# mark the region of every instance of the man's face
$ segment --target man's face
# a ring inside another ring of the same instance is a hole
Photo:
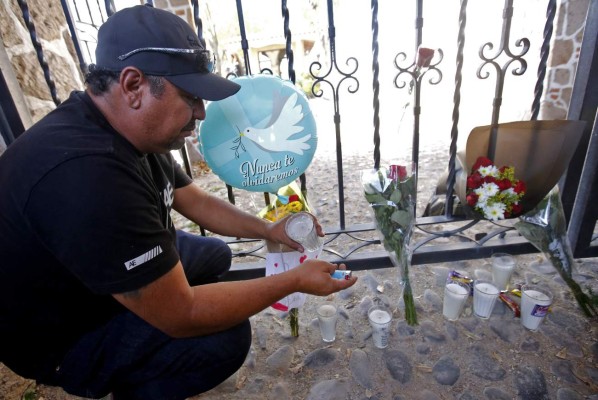
[[[195,97],[171,84],[168,80],[162,79],[165,88],[159,93],[152,93],[150,98],[146,105],[145,132],[147,143],[153,153],[164,153],[182,148],[185,142],[185,138],[193,134],[197,120],[205,119],[205,108],[203,100]]]

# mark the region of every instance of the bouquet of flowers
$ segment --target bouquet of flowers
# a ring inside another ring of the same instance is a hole
[[[310,211],[308,204],[297,184],[294,182],[278,190],[277,200],[271,204],[263,208],[258,214],[258,216],[270,221],[275,222],[284,218],[290,214],[302,211]],[[283,272],[297,265],[306,260],[309,256],[294,251],[288,247],[269,242],[266,242],[268,253],[266,257],[266,274],[269,275]],[[295,337],[299,337],[299,327],[298,316],[299,308],[305,301],[305,294],[301,293],[293,293],[271,306],[280,311],[289,311],[291,335]]]
[[[510,166],[496,167],[491,160],[485,157],[478,157],[472,168],[471,173],[467,178],[466,189],[466,196],[467,204],[487,219],[495,221],[516,216],[522,212],[523,208],[520,202],[525,194],[526,186],[524,182],[515,178],[515,172],[514,167]]]
[[[566,222],[559,191],[557,186],[532,210],[519,217],[519,221],[515,225],[516,230],[546,256],[569,287],[583,312],[587,317],[598,317],[598,298],[594,295],[584,293],[582,289],[572,276],[575,263],[567,235]]]
[[[415,221],[415,197],[416,189],[414,169],[413,165],[410,172],[406,166],[392,165],[388,169],[384,168],[361,171],[361,177],[366,199],[372,208],[377,228],[381,235],[384,247],[389,253],[390,258],[394,265],[399,267],[405,307],[405,316],[409,325],[417,325],[417,318],[414,300],[409,278],[409,266],[411,259],[411,252],[409,244]]]

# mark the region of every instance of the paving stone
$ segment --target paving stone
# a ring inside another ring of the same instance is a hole
[[[568,388],[559,388],[557,391],[557,395],[556,399],[559,400],[583,400],[584,396],[573,390]]]
[[[442,298],[433,290],[429,289],[426,289],[424,293],[424,298],[429,305],[430,305],[433,310],[440,312],[442,312],[443,302]]]
[[[424,336],[424,340],[429,342],[436,343],[442,343],[446,341],[446,335],[438,330],[435,325],[432,321],[423,321],[420,325],[422,335]]]
[[[511,343],[516,342],[522,333],[522,328],[521,323],[519,319],[504,320],[493,320],[491,319],[489,323],[491,330],[497,334],[499,338],[506,342]]]
[[[315,368],[322,367],[334,362],[337,357],[337,353],[335,350],[327,348],[314,350],[307,355],[303,363],[305,367]]]
[[[373,386],[372,372],[373,374],[372,366],[369,359],[367,353],[359,349],[355,349],[351,354],[350,363],[349,363],[351,372],[353,377],[357,383],[365,388],[371,389]]]
[[[572,362],[567,360],[557,360],[552,362],[550,368],[551,371],[557,378],[565,381],[574,384],[579,382],[573,373],[574,366]]]
[[[447,385],[452,386],[458,379],[460,375],[460,368],[456,364],[452,358],[448,356],[444,356],[435,364],[432,370],[432,374],[437,382],[443,385]]]
[[[471,362],[469,371],[473,374],[483,379],[491,381],[500,381],[504,379],[506,374],[506,371],[496,363],[496,360],[489,356],[487,350],[481,346],[472,346],[470,349]]]
[[[279,371],[283,371],[289,368],[294,356],[295,352],[293,347],[289,345],[285,345],[276,351],[266,359],[266,364],[271,368]]]
[[[540,342],[534,338],[532,337],[526,337],[522,342],[520,346],[520,349],[525,352],[536,352],[539,350],[540,346]]]
[[[398,350],[390,350],[383,355],[383,358],[388,369],[393,379],[397,380],[401,383],[407,383],[411,379],[412,371],[412,366],[410,361],[407,355],[402,352]]]
[[[549,396],[547,392],[546,381],[544,375],[538,367],[534,366],[522,366],[515,369],[514,382],[520,398],[522,399],[537,400],[548,400]]]
[[[512,400],[512,396],[508,393],[501,389],[496,387],[488,387],[484,388],[483,393],[488,400]],[[532,399],[527,399],[530,400]]]
[[[396,331],[397,332],[399,336],[411,336],[415,334],[415,328],[407,324],[408,323],[404,320],[400,320],[397,324]]]
[[[459,332],[454,323],[450,322],[451,321],[446,321],[445,324],[445,329],[448,335],[453,341],[457,340],[459,336]]]
[[[327,380],[316,383],[311,389],[309,395],[308,400],[346,400],[348,396],[349,392],[349,385],[347,381],[339,380]]]

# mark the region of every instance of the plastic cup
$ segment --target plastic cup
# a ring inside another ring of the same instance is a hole
[[[369,309],[368,314],[369,323],[373,329],[372,334],[374,345],[378,348],[386,348],[388,345],[388,339],[390,331],[390,327],[392,318],[390,311],[385,307],[381,305],[375,305]]]
[[[515,258],[511,255],[506,253],[495,253],[491,255],[492,263],[492,276],[494,285],[500,290],[504,290],[508,289],[509,282],[513,271],[516,264]]]
[[[320,250],[322,246],[320,239],[317,233],[316,227],[314,223],[313,218],[308,212],[301,212],[290,215],[285,224],[285,231],[289,238],[302,245],[306,252],[315,252]]]
[[[486,280],[474,280],[473,309],[475,315],[482,319],[488,319],[492,313],[496,301],[500,292],[498,288],[491,282]]]
[[[445,285],[443,305],[443,313],[444,317],[451,321],[457,320],[458,319],[469,296],[469,285],[461,282],[453,281]]]
[[[317,307],[317,315],[322,338],[323,342],[334,342],[336,335],[337,309],[334,305],[330,304],[325,304]]]
[[[544,319],[553,300],[553,294],[546,288],[541,286],[530,284],[524,284],[521,289],[521,322],[524,327],[532,331],[536,331],[543,320]]]

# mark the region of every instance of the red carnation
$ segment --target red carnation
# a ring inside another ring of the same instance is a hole
[[[486,183],[492,183],[499,184],[496,182],[498,182],[496,178],[491,176],[487,176],[483,178],[483,182]]]
[[[513,204],[512,207],[511,212],[513,215],[517,215],[521,213],[523,209],[522,205],[518,203],[519,204]]]
[[[512,187],[511,181],[508,179],[500,179],[502,180],[497,180],[496,183],[501,191],[503,191]]]
[[[520,180],[515,184],[514,189],[515,193],[519,194],[527,192],[526,191],[526,186],[524,182]]]
[[[477,203],[478,199],[478,195],[474,193],[470,193],[470,194],[466,196],[467,203],[471,206],[474,207]]]
[[[477,188],[482,184],[483,180],[480,174],[479,173],[475,173],[467,177],[467,188],[470,189],[475,189]]]
[[[299,201],[300,200],[298,195],[297,194],[293,194],[289,196],[289,202]]]
[[[493,165],[492,161],[489,158],[485,157],[478,157],[478,158],[472,167],[472,171],[477,171],[481,166],[485,167]]]

